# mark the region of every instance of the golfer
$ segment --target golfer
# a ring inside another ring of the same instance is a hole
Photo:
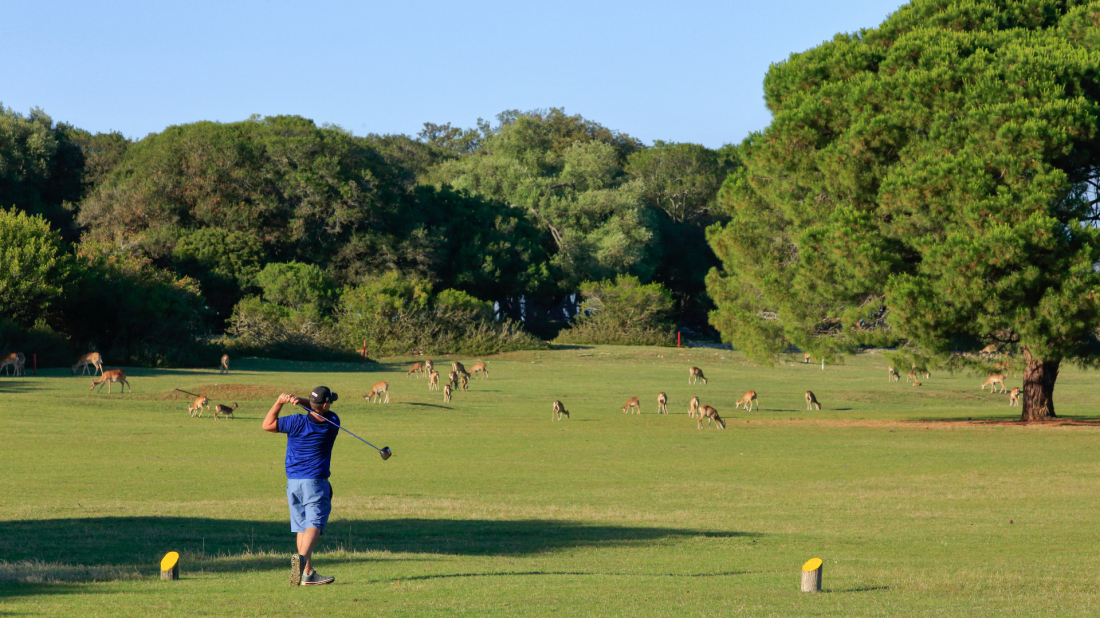
[[[312,412],[279,418],[279,414],[284,404],[300,405],[300,398],[284,393],[280,395],[265,417],[262,427],[265,431],[287,434],[286,468],[287,490],[292,532],[297,533],[297,553],[293,556],[290,582],[293,586],[331,584],[335,578],[323,576],[312,568],[312,554],[328,520],[331,509],[332,488],[329,482],[332,447],[339,432],[340,418],[329,409],[339,396],[324,385],[312,390],[309,402]]]

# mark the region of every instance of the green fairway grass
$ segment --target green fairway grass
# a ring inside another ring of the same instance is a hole
[[[404,376],[412,358],[386,359],[378,365],[234,359],[232,371],[127,369],[134,393],[89,392],[89,378],[54,369],[23,378],[0,377],[0,416],[5,430],[0,449],[0,616],[362,616],[1093,616],[1099,614],[1097,549],[1100,545],[1100,389],[1095,374],[1065,367],[1055,390],[1056,411],[1068,422],[1021,427],[1006,395],[978,390],[985,376],[934,374],[919,387],[889,382],[883,355],[868,352],[822,368],[791,357],[774,367],[757,367],[724,350],[580,346],[458,360],[487,360],[491,378],[474,380],[448,404],[422,380]],[[346,434],[337,439],[332,464],[333,514],[314,561],[319,572],[337,577],[332,586],[293,588],[287,584],[293,544],[285,496],[285,436],[262,432],[260,422],[280,390],[304,396],[321,383],[341,394],[334,408],[347,428],[395,455],[388,461]],[[173,388],[207,393],[213,403],[240,404],[234,420],[188,417],[189,398]],[[699,430],[686,413],[692,394],[719,411],[728,428]],[[800,566],[814,556],[824,560],[823,594],[799,593]],[[158,560],[171,549],[181,553],[181,581],[159,581]],[[362,397],[376,380],[389,380],[391,404],[367,404]],[[734,404],[748,388],[758,392],[761,411],[734,410]],[[623,415],[619,409],[632,396],[641,398],[643,415]],[[710,384],[687,385],[691,365],[702,367]],[[562,400],[572,417],[552,422],[551,403]],[[825,409],[806,411],[804,391],[812,389]],[[670,415],[655,415],[659,390],[668,393]],[[434,358],[444,377],[452,358]]]

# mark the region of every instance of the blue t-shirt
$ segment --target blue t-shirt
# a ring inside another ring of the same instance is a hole
[[[309,414],[299,414],[291,416],[282,417],[277,420],[278,432],[287,434],[286,473],[288,479],[327,479],[330,475],[330,464],[332,447],[339,431],[338,427],[332,423],[311,421]],[[336,414],[330,412],[330,417],[337,425],[341,422]]]

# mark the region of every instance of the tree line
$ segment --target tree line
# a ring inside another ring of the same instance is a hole
[[[583,285],[622,279],[623,286],[656,285],[668,299],[645,326],[669,334],[673,322],[704,331],[710,305],[704,289],[706,272],[718,262],[705,241],[705,227],[722,219],[714,200],[728,172],[737,167],[736,149],[660,142],[648,147],[634,138],[563,110],[508,111],[469,130],[427,122],[419,136],[355,134],[296,116],[255,117],[235,123],[195,122],[131,141],[118,134],[93,134],[53,120],[39,109],[25,115],[0,106],[0,205],[9,209],[1,225],[6,263],[22,265],[0,276],[2,328],[5,346],[36,337],[36,347],[95,349],[122,363],[190,363],[207,353],[200,343],[217,340],[268,352],[315,347],[349,351],[365,338],[371,350],[393,352],[446,340],[460,348],[524,345],[555,336],[576,314]],[[37,248],[12,249],[34,237]]]

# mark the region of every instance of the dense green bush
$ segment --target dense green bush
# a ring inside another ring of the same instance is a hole
[[[49,305],[60,295],[64,278],[64,260],[61,254],[60,239],[42,216],[30,216],[13,208],[9,210],[0,209],[0,314],[23,324],[31,324],[47,310]]]
[[[624,275],[615,279],[581,284],[581,295],[584,299],[573,324],[558,335],[555,343],[642,345],[672,345],[674,341],[673,327],[668,318],[672,311],[673,303],[670,292],[658,283],[642,285],[636,277]]]
[[[61,367],[70,365],[75,359],[73,348],[66,336],[51,329],[44,320],[39,320],[31,328],[26,328],[8,319],[0,319],[0,356],[13,352],[23,352],[27,359],[27,370],[30,371],[35,361],[31,355],[37,355],[37,367]]]

